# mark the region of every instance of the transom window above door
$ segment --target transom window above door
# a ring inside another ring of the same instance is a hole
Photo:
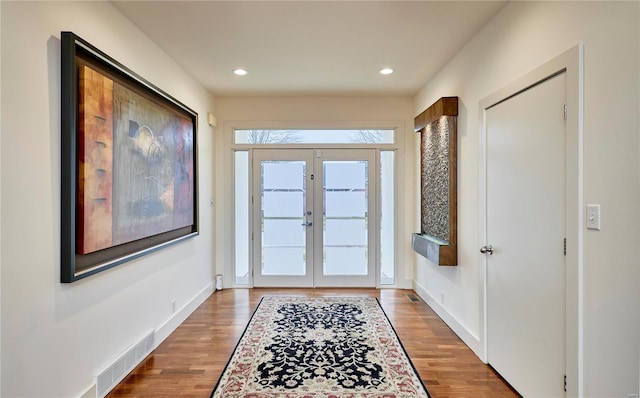
[[[302,130],[296,129],[236,129],[234,132],[234,144],[241,144],[257,145],[298,144],[391,144],[395,143],[395,129],[348,129],[340,130],[306,129]]]

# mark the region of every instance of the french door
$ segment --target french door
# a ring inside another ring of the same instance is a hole
[[[375,163],[376,149],[355,149],[351,150],[331,149],[254,149],[252,171],[253,178],[252,201],[253,283],[257,287],[277,286],[298,287],[329,286],[374,287],[376,283],[376,243],[377,220]]]

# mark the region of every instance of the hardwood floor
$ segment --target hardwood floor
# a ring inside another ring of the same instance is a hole
[[[407,295],[418,295],[409,290],[345,289],[230,289],[215,292],[140,365],[110,393],[107,397],[195,397],[209,397],[214,387],[261,297],[269,295],[328,296],[364,296],[377,297],[395,329],[411,359],[433,398],[473,397],[502,398],[519,396],[488,366],[482,363],[474,354],[423,301],[411,301]]]

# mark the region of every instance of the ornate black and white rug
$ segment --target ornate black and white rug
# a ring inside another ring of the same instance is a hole
[[[429,397],[428,393],[376,298],[342,297],[311,298],[301,297],[265,297],[258,306],[211,396],[229,398],[358,398]]]

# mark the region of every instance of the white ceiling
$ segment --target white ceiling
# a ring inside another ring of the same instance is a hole
[[[140,29],[214,94],[222,96],[265,95],[413,95],[437,73],[504,5],[505,1],[218,1],[125,1],[111,0],[113,4]],[[234,76],[232,70],[239,67],[247,69],[250,73],[243,77]],[[383,76],[377,72],[384,67],[395,68],[395,74]]]

